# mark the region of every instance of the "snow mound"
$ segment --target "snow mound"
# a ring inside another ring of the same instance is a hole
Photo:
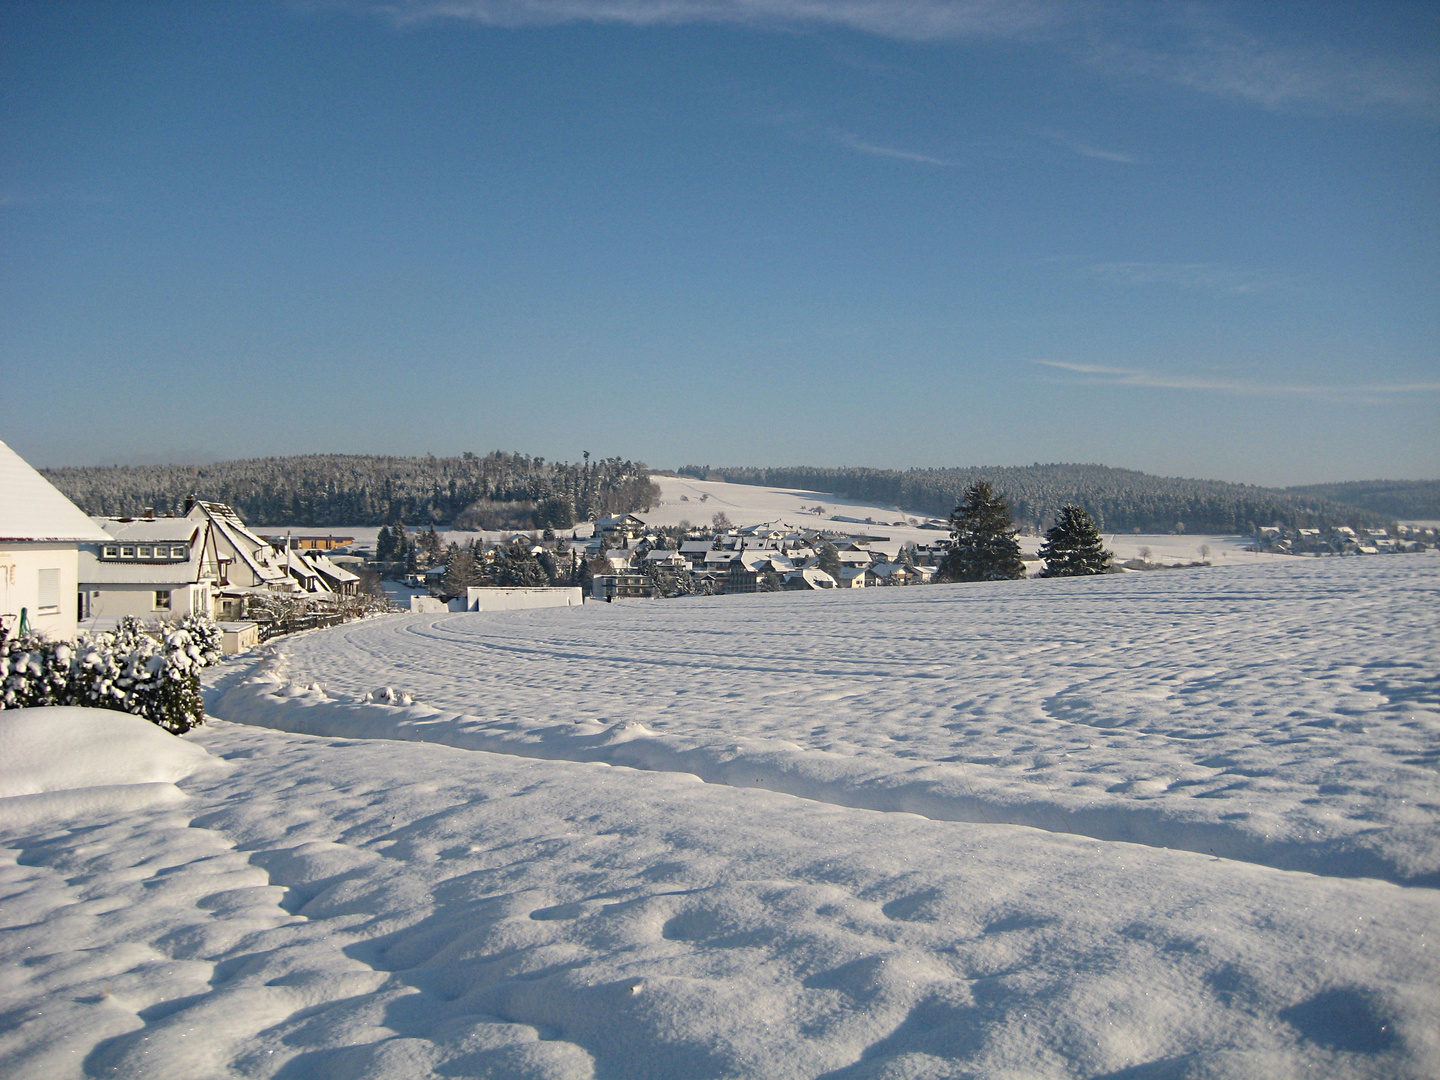
[[[218,762],[206,750],[166,732],[141,717],[115,711],[74,707],[53,707],[0,711],[0,799],[88,788],[162,784],[168,786]]]

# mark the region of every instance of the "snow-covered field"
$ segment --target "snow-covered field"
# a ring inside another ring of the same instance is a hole
[[[209,751],[138,768],[157,754],[151,731],[135,730],[46,766],[44,727],[22,713],[0,714],[0,1021],[0,1076],[363,1077],[1432,1077],[1440,1075],[1440,679],[1440,557],[1265,562],[1093,579],[656,601],[527,612],[386,617],[285,640],[269,658],[220,668],[206,698],[218,720],[176,744]]]

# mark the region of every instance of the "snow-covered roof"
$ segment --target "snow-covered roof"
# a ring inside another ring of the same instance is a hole
[[[895,574],[908,572],[908,569],[902,564],[894,562],[882,562],[875,565],[870,568],[876,576],[882,579],[887,579]]]
[[[78,581],[81,588],[109,585],[146,585],[157,589],[177,587],[201,580],[199,556],[193,554],[190,560],[174,562],[145,562],[106,560],[98,558],[94,550],[81,547],[78,558]]]
[[[326,556],[316,551],[306,551],[305,556],[309,563],[313,566],[324,576],[338,583],[356,582],[360,579],[357,575],[337,564]]]
[[[91,520],[116,540],[131,543],[191,543],[199,529],[198,523],[188,518],[121,519],[97,517]]]
[[[808,587],[814,589],[836,588],[836,579],[826,572],[817,568],[803,568],[792,571],[785,576],[786,585],[793,585],[797,581],[803,582]]]
[[[33,541],[105,541],[109,536],[52,484],[4,443],[0,441],[0,542]]]

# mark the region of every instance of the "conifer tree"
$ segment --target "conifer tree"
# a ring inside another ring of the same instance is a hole
[[[818,567],[828,574],[838,582],[843,567],[838,550],[834,544],[826,540],[819,551]]]
[[[483,573],[475,557],[473,550],[469,548],[458,548],[446,563],[446,572],[442,579],[441,590],[447,597],[464,596],[468,587],[483,585]]]
[[[440,562],[444,548],[432,522],[427,531],[419,535],[418,544],[420,551],[420,556],[425,562],[427,566],[433,566]]]
[[[1113,553],[1104,549],[1095,520],[1084,508],[1074,504],[1067,504],[1062,508],[1055,524],[1046,534],[1046,541],[1039,551],[1046,564],[1040,577],[1064,577],[1102,574],[1106,572]]]
[[[540,562],[531,552],[528,545],[522,542],[518,542],[508,547],[497,548],[490,570],[490,577],[495,585],[513,587],[542,587],[550,584],[550,579]]]
[[[939,574],[945,581],[958,582],[993,581],[1024,578],[1025,572],[1008,505],[985,481],[978,481],[967,487],[963,501],[950,515],[952,543]]]

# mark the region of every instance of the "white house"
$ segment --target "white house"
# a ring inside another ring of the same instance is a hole
[[[213,580],[216,595],[215,614],[218,619],[235,619],[244,617],[246,596],[268,593],[291,594],[326,601],[334,600],[335,594],[325,577],[302,552],[288,547],[280,551],[248,528],[229,505],[214,502],[196,501],[187,506],[186,518],[202,526],[201,555],[201,572]]]
[[[645,532],[645,522],[632,514],[620,514],[600,518],[594,524],[594,536],[603,538],[607,543],[618,539],[627,542],[638,539]]]
[[[188,518],[145,518],[93,519],[108,536],[107,542],[83,544],[79,553],[80,621],[91,628],[107,628],[126,615],[146,620],[174,621],[189,615],[213,616],[212,579],[202,567],[203,524]]]
[[[0,623],[7,633],[17,633],[21,625],[54,639],[74,639],[78,630],[78,553],[80,544],[106,540],[108,535],[47,480],[4,443],[0,441]]]

